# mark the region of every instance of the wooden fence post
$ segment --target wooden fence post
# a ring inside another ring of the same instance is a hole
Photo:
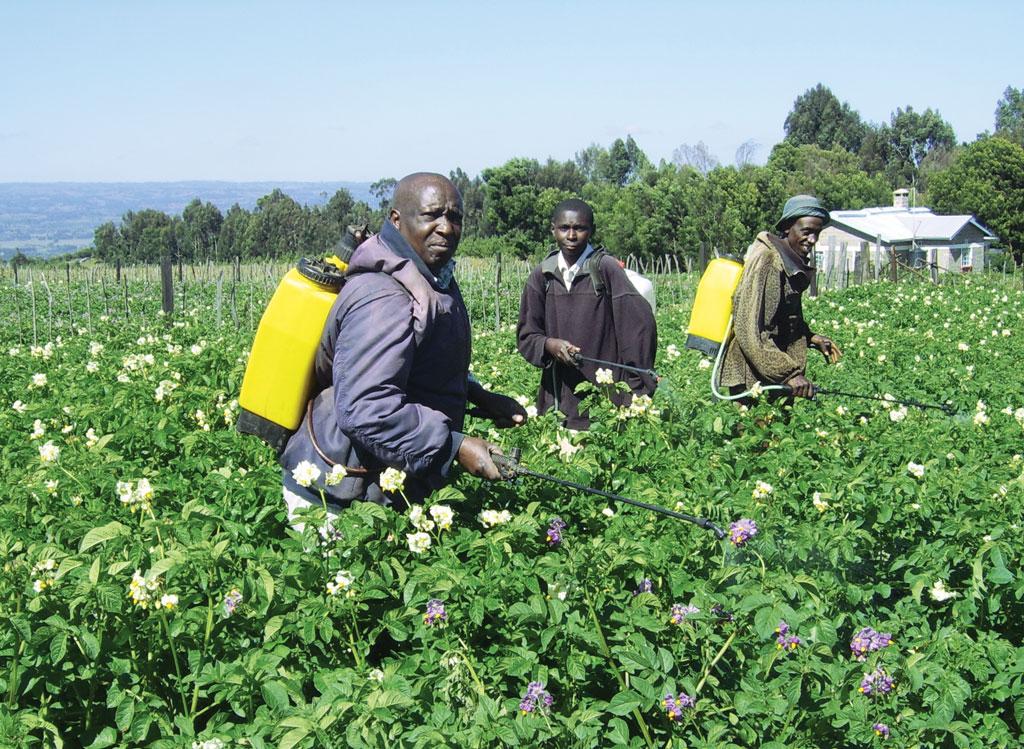
[[[174,310],[174,294],[172,270],[172,262],[169,256],[165,256],[161,261],[160,265],[161,283],[161,308],[164,314],[168,316],[172,315]]]
[[[495,332],[500,331],[500,304],[501,292],[502,270],[502,257],[500,251],[496,256],[495,292]]]

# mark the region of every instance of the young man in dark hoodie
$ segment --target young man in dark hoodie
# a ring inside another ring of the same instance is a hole
[[[587,414],[580,414],[575,387],[585,381],[595,382],[598,365],[584,361],[576,365],[576,354],[649,370],[653,367],[656,348],[656,326],[651,306],[636,290],[617,261],[603,250],[593,248],[589,242],[594,230],[593,209],[582,200],[570,199],[557,204],[551,218],[551,232],[557,246],[530,274],[522,295],[518,327],[518,350],[532,364],[543,369],[537,400],[537,408],[540,413],[554,407],[566,416],[565,426],[575,429],[589,428]],[[650,377],[612,368],[613,380],[626,382],[631,392],[614,394],[613,399],[618,405],[627,405],[634,394],[652,394],[657,383]]]
[[[814,273],[812,252],[822,229],[831,218],[817,199],[808,195],[797,195],[787,201],[776,227],[778,233],[760,232],[747,251],[740,283],[733,298],[733,335],[726,351],[720,382],[734,393],[746,392],[757,383],[764,385],[786,384],[790,387],[794,396],[811,398],[815,387],[805,376],[808,347],[816,348],[833,364],[842,356],[839,347],[827,337],[812,332],[803,317],[801,299]]]
[[[391,211],[380,233],[360,244],[350,260],[345,283],[326,322],[315,364],[316,394],[298,431],[290,439],[281,457],[285,494],[290,516],[298,508],[321,505],[322,490],[332,515],[356,498],[390,505],[397,492],[381,486],[381,474],[389,468],[406,473],[403,492],[410,501],[417,501],[447,482],[454,461],[475,476],[492,480],[502,478],[490,455],[498,448],[485,441],[462,433],[467,401],[475,405],[502,427],[523,424],[527,414],[513,399],[487,391],[469,376],[471,341],[469,318],[452,270],[462,227],[462,200],[456,187],[441,174],[419,173],[404,177],[396,187]]]

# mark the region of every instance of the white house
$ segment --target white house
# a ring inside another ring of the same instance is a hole
[[[986,251],[998,238],[971,215],[937,215],[925,207],[908,207],[908,190],[894,190],[893,206],[831,211],[831,223],[821,232],[816,248],[816,262],[819,272],[831,275],[849,273],[877,278],[886,274],[892,251],[896,253],[898,261],[917,268],[935,268],[939,271],[968,272],[975,268],[983,268]]]

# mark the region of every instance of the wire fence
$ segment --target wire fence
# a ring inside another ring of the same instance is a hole
[[[227,326],[252,334],[281,278],[295,265],[291,261],[280,259],[257,262],[127,266],[67,263],[62,266],[20,267],[0,266],[0,288],[7,335],[18,342],[35,344],[93,329],[100,320],[156,318],[181,314],[204,315],[217,327]],[[461,257],[455,274],[475,328],[492,327],[495,331],[517,323],[522,291],[533,264],[521,259]],[[820,265],[811,293],[816,294],[860,284],[894,280],[898,283],[961,283],[973,275],[939,271],[933,267],[916,268],[897,256],[895,264],[861,270],[844,262]],[[670,255],[646,262],[627,256],[625,265],[647,277],[653,284],[659,308],[691,305],[700,276],[701,264]],[[985,273],[1001,277],[1008,288],[1020,288],[1024,279],[1021,269],[1005,270]]]

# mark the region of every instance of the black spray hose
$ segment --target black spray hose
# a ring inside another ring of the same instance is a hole
[[[511,480],[521,476],[527,476],[543,480],[591,494],[626,503],[682,520],[696,525],[706,530],[710,530],[720,539],[725,539],[726,532],[709,520],[678,512],[659,506],[636,500],[630,498],[530,470],[522,466],[518,461],[521,452],[519,448],[514,448],[509,456],[496,453],[492,453],[491,457],[505,480]]]
[[[584,361],[603,366],[617,368],[648,376],[658,381],[662,378],[655,370],[636,367],[615,362],[608,361],[587,357],[578,353],[572,356],[577,366],[580,362]]]
[[[812,398],[818,395],[826,395],[865,399],[881,401],[894,404],[911,406],[923,409],[933,409],[940,410],[951,416],[955,414],[955,410],[952,405],[944,404],[935,404],[925,403],[910,399],[892,399],[878,396],[826,389],[814,385],[814,392]]]

